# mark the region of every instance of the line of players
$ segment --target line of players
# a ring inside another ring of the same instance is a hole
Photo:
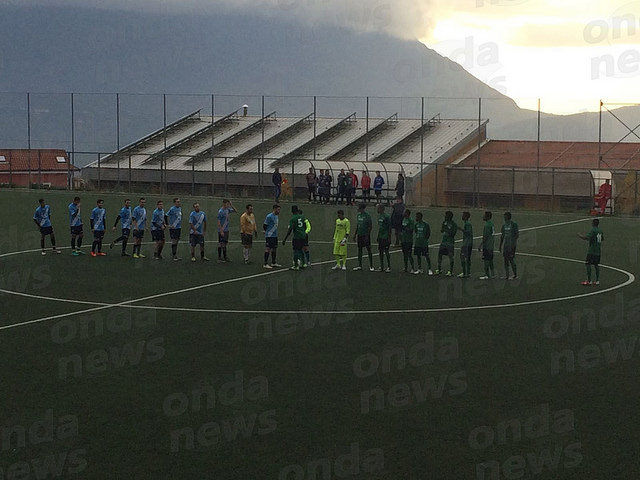
[[[429,251],[430,227],[419,211],[412,220],[410,210],[406,209],[396,231],[402,249],[405,272],[416,274],[424,273],[422,262],[425,258],[428,274],[453,276],[454,267],[454,245],[457,232],[462,230],[462,245],[460,249],[461,272],[457,277],[466,278],[471,277],[471,259],[473,248],[473,229],[468,211],[462,213],[462,228],[455,223],[452,211],[446,211],[440,230],[442,237],[437,256],[437,269],[433,272]],[[165,230],[169,230],[173,260],[178,262],[177,247],[181,236],[182,210],[180,198],[174,198],[172,207],[165,213],[162,201],[158,201],[149,222],[152,238],[155,243],[154,259],[161,259],[165,240]],[[121,256],[129,256],[126,252],[129,236],[134,233],[133,258],[145,258],[140,250],[147,224],[146,198],[140,197],[138,206],[132,210],[130,200],[126,199],[112,228],[115,232],[120,221],[122,235],[110,243],[110,249],[120,242],[122,246]],[[304,269],[310,265],[309,237],[311,224],[297,205],[291,208],[292,215],[283,245],[292,234],[293,258],[292,270]],[[499,250],[503,253],[505,275],[503,279],[518,279],[515,258],[519,229],[510,212],[506,212],[500,234]],[[353,239],[358,245],[358,265],[352,269],[358,271],[363,269],[363,252],[367,251],[370,271],[375,271],[371,243],[373,221],[364,203],[358,209]],[[594,219],[590,233],[579,237],[589,242],[587,260],[587,279],[583,285],[599,284],[601,243],[604,238],[598,219]],[[277,263],[278,232],[280,205],[275,204],[263,223],[265,238],[264,268],[270,269],[282,266]],[[379,271],[391,272],[390,254],[392,227],[391,217],[385,211],[385,206],[377,205]],[[333,240],[333,252],[336,262],[333,270],[346,270],[347,248],[351,230],[351,223],[342,210],[337,210]],[[479,279],[486,280],[496,277],[494,264],[495,230],[490,210],[483,214],[484,225],[482,239],[478,247],[484,264],[484,275]],[[207,216],[195,202],[189,217],[189,243],[191,247],[191,261],[196,262],[195,248],[200,246],[200,259],[206,262],[204,237],[207,229]],[[218,262],[229,262],[227,247],[229,240],[230,215],[236,211],[230,200],[224,199],[217,215],[218,247]],[[249,264],[253,238],[259,238],[252,204],[248,204],[239,219],[244,262]],[[101,198],[89,216],[93,236],[91,256],[103,256],[102,245],[106,228],[106,211]],[[82,255],[83,224],[80,209],[80,197],[75,197],[69,208],[72,256]],[[45,238],[49,234],[54,252],[60,253],[55,244],[50,208],[41,198],[33,218],[40,230],[42,254],[46,255]],[[448,257],[449,267],[445,272],[442,267],[444,257]],[[591,266],[595,267],[595,281],[591,281]]]

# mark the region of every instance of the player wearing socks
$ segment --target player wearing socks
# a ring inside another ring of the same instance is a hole
[[[95,257],[98,256],[104,256],[107,254],[102,251],[102,243],[104,238],[106,222],[106,211],[103,207],[104,203],[102,199],[97,200],[97,206],[93,209],[90,216],[91,228],[94,238],[91,250],[91,256]]]
[[[305,217],[305,239],[304,243],[303,248],[304,259],[307,266],[311,266],[310,258],[309,239],[309,234],[311,230],[311,225],[309,220]],[[303,214],[303,212],[300,208],[298,213]]]
[[[218,251],[218,262],[224,263],[230,261],[227,255],[227,247],[229,240],[229,234],[230,214],[236,211],[229,199],[223,199],[222,206],[218,212],[217,218],[218,226],[218,238],[219,242]]]
[[[333,239],[334,241],[334,246],[333,251],[336,261],[336,265],[331,269],[336,270],[341,269],[346,272],[347,247],[348,239],[350,232],[350,223],[349,219],[345,218],[343,210],[338,210]]]
[[[469,221],[470,217],[470,212],[463,212],[462,216],[463,224],[462,230],[463,232],[463,240],[460,252],[460,256],[462,269],[462,273],[458,275],[458,278],[468,278],[472,275],[470,274],[471,266],[471,257],[473,246],[473,228],[471,222]]]
[[[130,199],[126,199],[113,225],[112,230],[115,231],[119,222],[121,222],[121,236],[114,240],[110,245],[111,250],[117,243],[122,242],[122,251],[121,256],[130,256],[126,253],[126,249],[130,234],[132,217],[131,203]]]
[[[482,253],[482,257],[484,264],[484,275],[478,279],[482,280],[487,280],[495,277],[495,272],[493,258],[494,258],[495,228],[492,219],[492,212],[486,210],[483,216],[484,223],[482,241],[478,248],[478,250]]]
[[[588,248],[586,260],[587,280],[581,283],[583,285],[599,285],[600,269],[599,265],[601,256],[601,244],[604,239],[603,231],[599,227],[599,219],[594,219],[592,223],[592,229],[585,235],[577,235],[584,240],[588,241]],[[592,281],[592,265],[595,269],[595,281]]]
[[[50,220],[51,214],[50,206],[45,203],[44,199],[38,199],[39,206],[34,213],[33,219],[39,230],[41,235],[41,254],[46,256],[45,245],[45,238],[48,234],[51,243],[53,252],[59,254],[62,252],[56,248],[55,234],[54,234],[52,225]]]
[[[362,270],[362,265],[363,249],[367,249],[369,264],[369,270],[374,271],[372,250],[371,249],[371,242],[372,220],[368,212],[366,212],[366,204],[359,204],[356,222],[356,230],[354,234],[354,239],[357,239],[358,253],[358,266],[352,270],[357,271]]]
[[[264,268],[269,269],[282,266],[276,262],[278,242],[278,225],[279,215],[281,208],[279,204],[274,204],[272,212],[267,215],[263,224],[263,229],[265,233],[265,243],[264,264]],[[271,264],[269,264],[269,256],[271,256]]]
[[[145,258],[145,255],[141,254],[141,246],[145,231],[146,226],[147,214],[145,206],[146,200],[143,196],[139,200],[139,205],[135,207],[132,213],[133,236],[134,240],[133,253],[133,258]]]
[[[151,231],[152,239],[156,245],[153,258],[158,260],[162,259],[162,252],[165,242],[165,231],[166,227],[165,218],[165,214],[162,201],[157,201],[157,208],[152,212],[151,227]]]
[[[443,222],[441,226],[442,239],[438,254],[438,267],[435,273],[438,275],[442,272],[442,258],[445,256],[449,257],[449,269],[446,275],[448,276],[452,276],[454,267],[454,250],[455,236],[458,230],[458,226],[453,219],[453,214],[451,211],[447,211]]]
[[[76,196],[73,201],[68,207],[70,224],[72,255],[77,256],[84,254],[81,250],[83,235],[83,224],[80,211],[80,197]]]
[[[512,216],[510,212],[506,212],[504,215],[504,223],[501,230],[500,250],[503,254],[504,260],[505,275],[502,279],[517,279],[517,267],[515,261],[515,257],[517,242],[519,235],[519,229],[517,223],[512,221]],[[513,273],[513,277],[510,278],[509,273],[509,267],[511,266]]]
[[[205,238],[204,236],[206,232],[207,222],[207,218],[205,212],[201,211],[198,203],[193,203],[193,210],[190,214],[189,218],[190,232],[189,236],[191,249],[191,261],[196,262],[195,251],[195,247],[199,245],[200,247],[200,256],[202,261],[208,261],[209,259],[205,256],[205,252],[204,248],[205,244]]]
[[[303,251],[306,234],[306,224],[304,216],[295,204],[291,209],[293,215],[290,221],[288,230],[282,243],[284,247],[290,234],[293,233],[293,238],[292,242],[293,250],[293,264],[291,268],[293,270],[298,270],[301,268],[305,268],[308,266],[306,262],[305,256]]]
[[[404,261],[404,272],[415,274],[419,273],[415,268],[412,252],[413,248],[413,241],[415,224],[411,216],[411,211],[407,208],[403,214],[403,218],[401,226],[400,238]],[[411,268],[409,271],[409,262],[411,264]]]
[[[181,259],[177,254],[178,243],[181,236],[181,221],[182,217],[181,200],[177,197],[173,199],[173,205],[167,212],[166,217],[166,222],[169,228],[169,234],[171,242],[172,257],[174,261],[180,261]]]
[[[429,224],[423,221],[423,215],[421,212],[417,212],[414,228],[415,231],[414,254],[417,258],[418,273],[424,273],[422,266],[422,257],[426,257],[427,266],[429,275],[432,275],[431,264],[429,252],[429,246],[428,244],[431,232]]]
[[[246,211],[240,216],[240,225],[241,241],[243,248],[243,255],[245,264],[249,264],[250,253],[252,246],[254,235],[257,240],[258,235],[252,204],[248,204],[246,207]]]
[[[385,206],[381,204],[377,206],[378,218],[378,231],[377,238],[380,262],[380,267],[377,271],[384,272],[390,272],[391,270],[390,252],[389,252],[391,240],[391,218],[385,211]],[[386,256],[387,262],[387,268],[384,267],[384,260]]]

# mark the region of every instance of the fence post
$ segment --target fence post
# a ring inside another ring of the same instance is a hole
[[[8,155],[9,169],[9,184],[10,188],[13,184],[12,171],[12,154],[10,150]]]
[[[295,199],[295,159],[292,159],[291,178],[291,185],[292,201],[296,200]]]
[[[435,190],[434,188],[435,193],[434,198],[435,196],[434,206],[438,206],[439,202],[438,179],[439,166],[436,162],[435,167]]]
[[[638,202],[638,172],[636,169],[635,174],[635,180],[634,187],[635,185],[634,192],[634,206],[637,206]]]
[[[554,212],[555,205],[555,167],[552,167],[552,182],[551,189],[552,193],[551,206],[551,212]]]
[[[131,154],[129,154],[128,157],[128,181],[129,191],[131,194],[132,188],[132,171]]]
[[[224,195],[228,195],[228,174],[227,161],[227,157],[225,157],[224,160]]]
[[[42,179],[41,160],[41,152],[42,151],[38,150],[38,183],[41,188],[42,184]],[[69,163],[67,160],[67,164],[69,167]]]
[[[101,189],[101,155],[102,154],[98,153],[98,191],[102,190]]]
[[[215,96],[213,93],[211,96],[211,196],[215,196],[215,135],[213,126],[215,122],[214,115],[215,117]]]
[[[512,167],[512,179],[511,198],[511,209],[515,208],[514,207],[515,187],[515,167]]]
[[[74,190],[73,179],[74,175],[72,174],[74,173],[71,167],[75,165],[75,125],[74,117],[75,113],[74,104],[74,93],[70,93],[71,119],[71,153],[70,160],[67,161],[68,179],[68,187],[70,190]]]

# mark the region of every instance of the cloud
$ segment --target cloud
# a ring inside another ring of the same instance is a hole
[[[0,0],[0,4],[25,5],[25,4],[70,6],[147,12],[160,14],[181,13],[202,15],[226,13],[246,13],[268,17],[279,17],[299,22],[308,27],[327,26],[345,27],[358,31],[381,31],[404,39],[414,39],[425,35],[433,25],[428,14],[432,0],[108,0],[104,1],[92,0]]]

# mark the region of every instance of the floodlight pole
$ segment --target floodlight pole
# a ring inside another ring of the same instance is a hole
[[[599,120],[598,147],[598,161],[597,168],[599,169],[601,168],[602,156],[602,110],[603,104],[602,100],[600,100],[599,105]]]

